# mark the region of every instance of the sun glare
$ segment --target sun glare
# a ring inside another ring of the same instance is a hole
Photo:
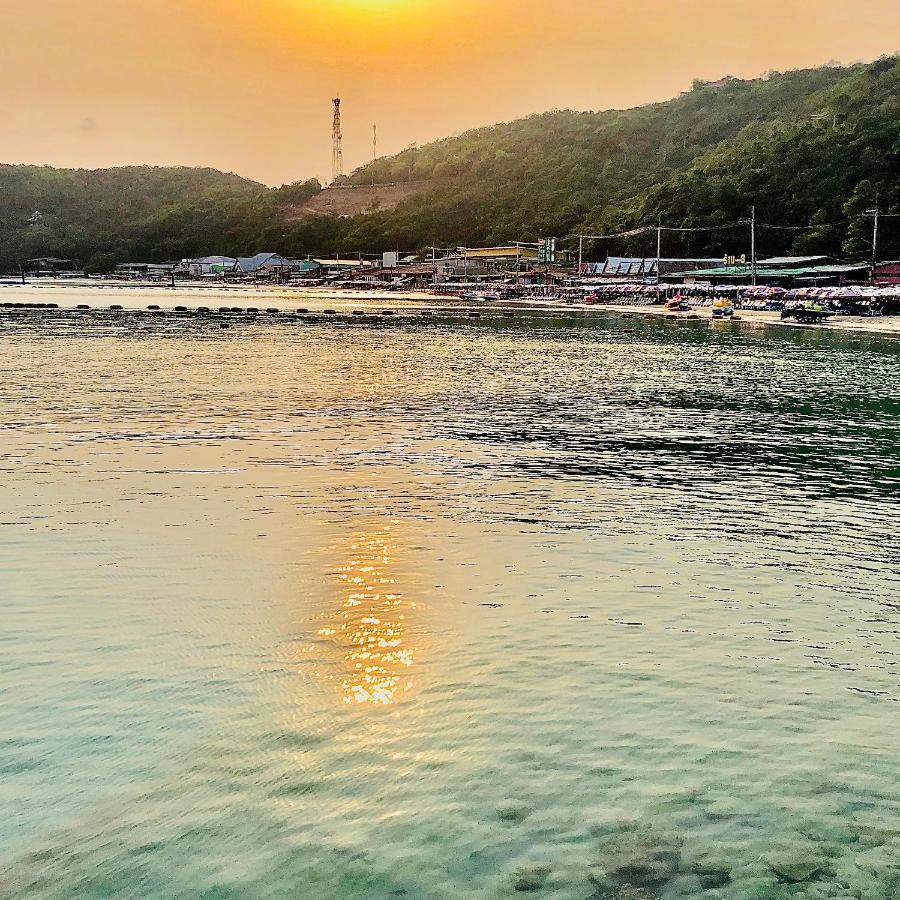
[[[369,25],[385,24],[394,27],[430,19],[442,10],[448,0],[327,0],[323,2],[309,3],[305,1],[285,0],[287,6],[298,12],[313,16],[322,23],[329,23],[339,27],[348,23],[361,23]]]

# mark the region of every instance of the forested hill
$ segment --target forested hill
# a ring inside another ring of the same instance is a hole
[[[854,217],[877,201],[883,210],[900,211],[900,58],[888,58],[848,68],[830,67],[790,72],[750,81],[726,78],[714,83],[695,83],[692,90],[673,100],[629,110],[592,113],[556,111],[492,128],[482,129],[376,162],[376,180],[435,178],[432,195],[408,202],[388,214],[367,216],[355,221],[344,239],[351,245],[420,246],[427,243],[494,242],[578,233],[608,234],[659,221],[671,226],[710,226],[746,218],[755,203],[761,222],[789,226],[822,223],[813,232],[762,231],[762,249],[773,253],[791,250],[851,255],[863,253],[870,239],[871,223]],[[669,254],[719,254],[725,245],[740,251],[745,229],[738,233],[714,232],[667,238]],[[883,251],[900,259],[900,222],[884,229]],[[611,252],[654,252],[652,237],[607,246]],[[372,180],[368,166],[352,178],[362,184]]]
[[[280,208],[287,202],[301,202],[321,190],[318,182],[303,183],[273,191],[262,184],[211,169],[197,168],[122,167],[103,170],[57,169],[45,166],[0,165],[0,270],[14,270],[20,261],[43,256],[74,260],[97,272],[111,268],[120,261],[160,261],[216,252],[226,252],[256,245],[259,233],[278,217]]]
[[[677,99],[629,110],[588,113],[556,111],[473,131],[375,162],[346,179],[350,185],[410,181],[427,183],[427,193],[411,197],[395,208],[346,218],[302,213],[320,185],[308,181],[277,190],[209,170],[135,168],[86,173],[27,167],[0,167],[0,267],[14,260],[48,255],[79,259],[97,268],[122,259],[161,260],[208,253],[242,254],[271,249],[290,254],[421,249],[431,245],[487,244],[581,233],[607,234],[658,222],[674,227],[713,227],[745,218],[754,204],[762,224],[785,227],[760,229],[761,253],[818,252],[842,256],[866,256],[872,223],[859,215],[877,202],[883,212],[900,212],[900,58],[885,58],[872,63],[771,74],[766,79],[699,83]],[[745,229],[666,234],[666,254],[744,252]],[[598,243],[592,253],[654,253],[650,237]],[[890,218],[882,228],[881,256],[900,258],[900,218]]]

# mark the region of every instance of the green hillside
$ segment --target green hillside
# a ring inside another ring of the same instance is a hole
[[[280,200],[290,197],[300,200],[320,190],[317,182],[275,192],[258,183],[210,169],[184,168],[125,167],[102,170],[72,170],[38,166],[0,165],[0,268],[13,270],[20,260],[49,256],[80,261],[91,269],[104,270],[120,261],[138,259],[158,261],[217,251],[209,248],[227,247],[224,253],[254,245],[259,232],[269,224]]]
[[[376,179],[393,180],[411,171],[415,178],[435,178],[439,183],[431,195],[405,204],[389,214],[364,216],[354,221],[343,238],[351,246],[471,242],[486,243],[578,233],[608,234],[663,220],[669,226],[711,226],[747,217],[754,203],[760,222],[790,226],[844,221],[878,201],[883,210],[900,211],[900,58],[891,58],[846,69],[830,67],[772,75],[761,81],[724,80],[714,84],[696,83],[693,90],[671,101],[620,112],[585,113],[553,112],[493,128],[482,129],[377,163]],[[819,228],[810,233],[763,231],[760,237],[763,251],[816,251],[851,255],[860,253],[869,237],[870,223],[854,219],[850,224]],[[746,228],[734,233],[706,233],[667,239],[669,253],[715,253],[746,240]],[[609,246],[615,252],[654,252],[654,237]],[[883,251],[900,257],[900,227],[884,228]],[[363,184],[372,177],[368,167],[353,176]]]
[[[467,133],[375,162],[346,179],[352,185],[429,179],[432,188],[392,209],[347,218],[300,214],[306,200],[320,189],[313,181],[276,190],[212,170],[130,168],[87,173],[18,166],[0,167],[0,268],[22,258],[48,255],[77,258],[96,268],[124,259],[159,260],[210,253],[251,253],[265,248],[291,254],[422,249],[432,245],[487,244],[581,233],[607,234],[661,221],[669,227],[714,227],[747,217],[752,204],[762,225],[759,236],[761,253],[818,252],[842,256],[866,256],[872,221],[858,215],[876,203],[885,212],[900,212],[900,58],[885,58],[869,64],[775,73],[764,79],[699,83],[676,99],[629,110],[588,113],[557,111]],[[665,235],[668,255],[747,251],[747,227]],[[595,243],[593,253],[655,253],[654,236]],[[887,218],[882,229],[881,257],[900,258],[900,218]]]

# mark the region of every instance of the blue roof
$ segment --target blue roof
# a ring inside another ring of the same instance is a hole
[[[237,258],[237,267],[245,273],[253,272],[267,265],[285,266],[290,266],[291,262],[278,254],[269,252],[271,253],[259,253],[252,257]]]

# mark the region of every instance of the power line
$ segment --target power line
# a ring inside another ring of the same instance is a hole
[[[740,219],[733,222],[707,226],[686,226],[682,227],[651,225],[640,225],[624,231],[600,235],[586,234],[570,235],[566,240],[611,240],[659,232],[680,233],[710,232],[734,229],[752,224],[752,219]],[[779,225],[756,222],[756,228],[771,230],[796,231],[804,231],[847,226],[857,219],[871,217],[871,212],[863,212],[847,219],[835,221],[798,226]],[[896,213],[879,213],[880,218],[900,218],[900,212]]]
[[[580,234],[569,236],[568,240],[580,239],[585,240],[610,240],[619,238],[640,236],[649,233],[656,233],[660,231],[685,233],[690,232],[706,232],[732,229],[750,224],[750,220],[740,220],[736,222],[712,226],[675,227],[671,226],[640,226],[626,231],[601,235]]]
[[[814,225],[798,226],[787,226],[758,223],[756,227],[771,230],[798,231],[814,230],[822,228],[838,227],[851,224],[849,219],[843,221],[824,223],[819,223]]]

